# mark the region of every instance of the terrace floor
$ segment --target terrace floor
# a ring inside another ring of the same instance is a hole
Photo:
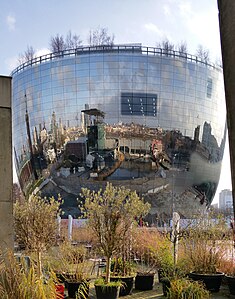
[[[138,291],[134,289],[131,295],[121,297],[119,298],[128,299],[156,299],[167,298],[163,296],[162,286],[161,283],[157,282],[155,282],[153,290],[147,291]],[[227,299],[225,298],[235,299],[235,295],[230,295],[228,288],[226,285],[222,285],[220,289],[220,292],[211,294],[211,299]],[[95,290],[93,285],[92,283],[89,294],[89,299],[96,299]],[[69,297],[66,297],[66,299],[69,299]]]

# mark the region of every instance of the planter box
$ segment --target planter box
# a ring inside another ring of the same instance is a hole
[[[110,277],[110,281],[122,281],[123,283],[124,284],[120,287],[120,291],[119,296],[125,296],[131,294],[133,289],[134,281],[134,277]]]
[[[235,295],[235,276],[232,276],[226,275],[226,280],[229,288],[230,294]]]
[[[151,290],[153,289],[154,279],[154,273],[151,273],[147,274],[137,274],[136,278],[135,279],[135,289],[138,290]]]
[[[168,293],[169,289],[171,285],[170,280],[167,278],[162,278],[161,280],[163,292],[163,295],[166,297]]]
[[[111,286],[99,285],[95,285],[95,287],[96,295],[97,299],[117,299],[119,297],[120,287],[121,286],[115,287],[117,286]]]
[[[214,273],[216,274],[198,274],[200,273],[191,272],[189,275],[190,278],[196,281],[202,281],[204,284],[207,290],[211,291],[212,292],[219,292],[222,280],[223,276],[224,278],[224,273],[220,272]]]
[[[68,281],[67,280],[66,284],[68,292],[69,299],[70,298],[76,298],[76,293],[77,293],[79,288],[81,288],[84,296],[77,297],[80,298],[88,298],[89,292],[89,282],[85,281],[76,282]]]

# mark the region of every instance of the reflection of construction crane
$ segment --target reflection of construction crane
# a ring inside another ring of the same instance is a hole
[[[103,121],[105,114],[104,112],[95,108],[91,109],[87,109],[80,111],[87,115],[89,115],[90,119],[89,118],[90,122],[89,125],[92,126],[90,125],[95,125],[99,123],[103,123]]]

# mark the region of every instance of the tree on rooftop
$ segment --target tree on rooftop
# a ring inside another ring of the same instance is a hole
[[[106,28],[102,28],[98,27],[98,28],[94,30],[90,30],[88,38],[88,44],[91,46],[98,46],[107,45],[112,46],[114,43],[114,34],[110,35],[109,33],[108,35],[108,29]]]
[[[82,45],[82,41],[79,35],[73,34],[72,33],[70,29],[65,37],[62,35],[57,34],[56,36],[52,36],[50,40],[50,50],[53,52],[59,52],[70,49],[75,49]]]
[[[36,53],[35,49],[31,46],[28,46],[24,53],[20,54],[18,58],[19,65],[20,64],[22,64],[35,58],[36,57]]]
[[[187,45],[186,41],[181,41],[177,46],[176,48],[178,52],[182,55],[182,54],[186,54],[187,52]]]
[[[206,63],[209,63],[210,61],[210,57],[209,50],[205,48],[201,45],[198,45],[198,47],[196,51],[196,56],[202,61]]]
[[[161,48],[163,50],[163,54],[167,55],[171,53],[171,51],[173,51],[175,47],[176,46],[172,43],[166,38],[164,39],[160,42],[158,42],[156,46],[159,48]]]
[[[110,282],[110,267],[111,259],[115,253],[118,253],[124,242],[130,238],[130,230],[136,218],[146,215],[150,208],[150,203],[144,203],[135,192],[123,187],[116,187],[109,183],[108,182],[104,190],[100,189],[98,192],[92,191],[86,188],[82,190],[82,195],[85,199],[84,210],[84,214],[88,219],[88,226],[92,229],[107,260],[106,273],[106,283]]]
[[[79,35],[73,34],[72,36],[71,30],[67,33],[66,38],[66,40],[65,45],[66,49],[75,49],[82,45],[82,40],[81,40]]]
[[[50,40],[50,50],[53,52],[60,52],[65,50],[66,49],[65,40],[64,42],[64,37],[61,35],[57,34],[56,36],[52,36]]]

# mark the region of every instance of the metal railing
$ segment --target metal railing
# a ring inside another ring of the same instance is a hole
[[[86,54],[115,53],[138,54],[150,56],[160,56],[177,58],[192,62],[199,63],[211,68],[216,69],[221,71],[222,67],[209,62],[203,60],[194,55],[178,51],[172,50],[168,50],[161,48],[149,47],[143,46],[140,44],[125,44],[123,45],[114,45],[92,46],[84,46],[73,49],[69,49],[57,52],[47,54],[42,56],[36,57],[20,65],[12,71],[11,76],[13,76],[18,73],[26,69],[35,65],[40,64],[47,61],[52,61],[58,59],[69,57],[82,55]]]

